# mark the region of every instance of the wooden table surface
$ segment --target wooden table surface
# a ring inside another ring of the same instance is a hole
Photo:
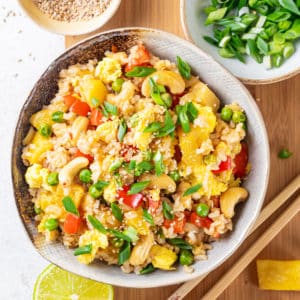
[[[290,79],[276,84],[253,86],[247,86],[255,99],[263,114],[269,136],[271,155],[271,166],[270,179],[265,204],[273,198],[290,180],[300,173],[300,135],[298,131],[300,124],[300,74]],[[139,26],[156,28],[174,33],[184,38],[180,20],[180,7],[179,0],[123,0],[118,11],[110,21],[99,32],[110,29],[129,26]],[[262,291],[258,289],[255,262],[253,261],[245,270],[218,299],[238,300],[268,299],[276,300],[282,299],[289,300],[300,299],[300,292],[280,292]],[[300,259],[300,233],[299,229],[300,215],[297,215],[281,232],[257,257],[261,259]],[[221,266],[213,272],[195,289],[185,299],[199,299],[209,288],[232,264],[269,224],[265,224],[259,231],[246,240],[234,255]],[[166,299],[179,285],[152,289],[134,289],[115,287],[115,300],[121,300]],[[277,153],[283,147],[287,147],[295,154],[287,160],[281,160],[277,158]],[[66,37],[66,47],[67,47],[87,36]]]

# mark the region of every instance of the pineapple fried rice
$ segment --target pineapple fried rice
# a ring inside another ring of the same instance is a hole
[[[156,269],[174,270],[178,261],[188,273],[193,271],[191,266],[195,261],[206,259],[211,242],[220,238],[233,227],[232,220],[236,203],[247,199],[249,193],[241,185],[249,170],[246,136],[246,115],[236,102],[221,108],[219,99],[198,77],[191,74],[191,67],[179,56],[176,64],[167,60],[162,60],[149,52],[142,43],[138,43],[126,53],[117,51],[114,46],[101,61],[91,60],[86,64],[77,64],[61,71],[58,83],[58,92],[50,104],[30,117],[31,127],[24,141],[22,159],[27,168],[25,176],[34,205],[38,230],[49,241],[60,240],[66,247],[75,248],[74,253],[80,263],[88,264],[97,259],[113,264],[118,264],[125,273],[148,274]]]

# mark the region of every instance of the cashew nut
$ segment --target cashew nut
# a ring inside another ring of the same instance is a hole
[[[185,83],[183,79],[179,74],[172,71],[168,71],[164,70],[162,71],[156,71],[143,81],[142,87],[141,91],[144,96],[149,97],[151,94],[151,89],[149,81],[149,77],[153,78],[155,82],[156,82],[161,85],[167,86],[172,94],[180,94],[184,92],[185,88]]]
[[[87,129],[89,124],[89,120],[87,117],[79,116],[74,120],[74,121],[71,127],[70,131],[72,135],[72,139],[76,145],[81,133],[86,132]]]
[[[219,108],[220,104],[220,102],[216,95],[209,89],[207,85],[200,81],[197,84],[193,85],[189,92],[180,99],[180,103],[194,102],[202,105],[211,107],[215,113]]]
[[[227,219],[228,218],[232,218],[235,214],[234,210],[237,203],[241,202],[246,200],[248,196],[248,192],[245,188],[239,187],[231,187],[221,195],[220,200],[220,207],[221,211]]]
[[[129,259],[129,263],[134,266],[142,265],[145,262],[149,255],[150,250],[154,243],[154,237],[152,232],[150,230],[149,234],[142,236],[141,238],[134,247],[132,251],[131,255]]]
[[[63,167],[59,173],[59,181],[62,185],[67,186],[72,184],[73,179],[78,172],[83,168],[89,165],[89,161],[87,158],[83,157],[77,157],[70,161],[64,168]]]
[[[147,188],[152,189],[163,189],[170,193],[171,193],[175,192],[176,188],[176,184],[172,178],[165,174],[158,176],[152,174],[148,174],[144,173],[140,178],[140,181],[151,181]]]

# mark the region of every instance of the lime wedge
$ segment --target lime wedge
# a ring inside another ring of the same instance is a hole
[[[37,278],[34,288],[33,296],[33,300],[113,300],[114,296],[113,288],[111,285],[94,281],[89,279],[84,278],[61,269],[51,264],[43,270],[41,274]]]

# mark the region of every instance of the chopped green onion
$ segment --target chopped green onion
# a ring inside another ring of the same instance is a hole
[[[111,164],[109,168],[109,172],[113,172],[119,169],[122,165],[124,160],[122,159],[118,159],[116,160]]]
[[[116,237],[125,241],[131,242],[131,238],[123,233],[117,230],[113,229],[107,229],[107,231],[111,233]]]
[[[155,271],[155,269],[153,265],[152,264],[151,262],[150,264],[149,264],[142,269],[140,270],[140,274],[143,275],[151,273]]]
[[[120,122],[120,124],[118,130],[118,135],[117,133],[118,139],[121,143],[122,142],[126,133],[127,129],[127,125],[124,119],[122,118]]]
[[[112,213],[118,221],[122,222],[123,218],[123,214],[121,208],[114,202],[112,202],[111,205]]]
[[[186,190],[183,195],[184,197],[192,194],[198,191],[202,186],[202,184],[198,184],[196,185],[191,187]]]
[[[183,78],[188,79],[190,79],[191,75],[191,69],[190,65],[179,56],[176,57],[177,65],[178,69]]]
[[[116,106],[106,101],[104,103],[104,107],[105,109],[109,114],[117,116],[118,114],[118,110]]]
[[[88,215],[88,220],[91,225],[100,232],[104,234],[108,233],[107,232],[107,231],[100,221],[95,217],[91,215]]]
[[[139,238],[137,233],[136,229],[131,226],[130,226],[126,229],[125,229],[123,233],[130,238],[132,242],[134,242],[138,241]]]
[[[178,248],[183,249],[191,250],[192,248],[191,244],[190,244],[183,239],[181,238],[171,238],[166,240],[168,243],[178,247]]]
[[[93,245],[91,244],[86,245],[81,247],[76,248],[74,252],[74,256],[77,256],[85,254],[90,254],[92,251]]]
[[[67,196],[62,199],[62,202],[66,211],[75,215],[79,216],[79,212],[77,208],[74,203],[74,202],[70,196]]]
[[[151,74],[156,71],[156,69],[151,67],[136,66],[131,70],[125,74],[128,77],[145,77]]]
[[[100,101],[98,99],[94,98],[92,98],[91,101],[92,107],[95,108],[99,106],[100,105]]]
[[[148,132],[152,133],[157,131],[162,128],[162,127],[161,123],[157,122],[153,122],[149,124],[144,130],[144,132]]]
[[[173,215],[171,206],[165,201],[163,201],[162,204],[163,210],[163,214],[166,219],[172,220],[174,219],[174,215]]]
[[[143,209],[143,216],[146,222],[147,221],[150,225],[154,226],[155,225],[154,222],[152,215],[146,210],[148,209]]]
[[[283,149],[278,153],[278,157],[282,159],[286,159],[292,156],[294,154],[287,149]]]
[[[150,183],[150,181],[141,181],[139,182],[133,183],[130,187],[129,191],[126,193],[129,195],[133,195],[138,193],[147,187]]]
[[[154,165],[155,173],[158,177],[159,176],[164,173],[165,167],[163,163],[163,158],[162,154],[158,151],[157,151],[154,156],[153,159],[155,166]]]
[[[121,265],[129,259],[131,253],[131,249],[130,242],[125,242],[121,249],[120,250],[118,258],[118,264]]]
[[[192,252],[189,250],[187,250],[183,249],[185,250],[181,250],[179,258],[179,261],[181,265],[190,265],[192,264],[194,260],[194,256]]]
[[[176,182],[178,182],[180,179],[180,175],[178,171],[176,169],[175,171],[171,171],[169,174],[170,177]]]

